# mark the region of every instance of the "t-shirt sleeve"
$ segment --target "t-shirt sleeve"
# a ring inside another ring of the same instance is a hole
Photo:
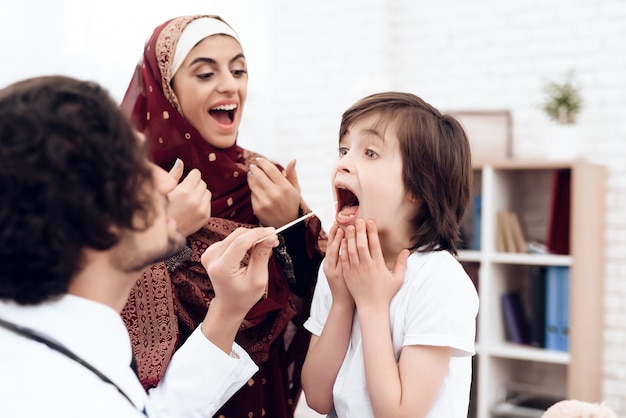
[[[479,303],[476,289],[460,264],[455,261],[436,268],[430,268],[423,279],[413,282],[404,309],[406,309],[406,330],[403,345],[420,345],[447,346],[453,348],[452,356],[461,357],[475,354],[476,319]]]
[[[319,336],[321,333],[329,314],[332,301],[332,297],[329,286],[321,265],[318,272],[318,277],[311,306],[309,318],[304,322],[304,327],[314,335]]]

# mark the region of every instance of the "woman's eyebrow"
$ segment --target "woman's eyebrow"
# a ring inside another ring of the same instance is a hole
[[[197,58],[196,58],[190,63],[188,67],[192,67],[194,65],[198,63],[205,63],[212,64],[216,64],[216,62],[214,59],[206,57],[199,57]]]
[[[190,67],[200,62],[205,63],[211,64],[215,64],[217,63],[215,59],[208,57],[198,57],[193,60],[189,65],[189,67]],[[243,53],[241,53],[236,55],[231,59],[229,61],[231,64],[236,61],[240,59],[245,59],[245,57]]]
[[[236,55],[230,60],[230,63],[232,63],[240,59],[244,59],[245,61],[245,57],[243,53],[240,53]]]

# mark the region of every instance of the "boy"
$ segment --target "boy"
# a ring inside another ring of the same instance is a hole
[[[467,416],[471,378],[471,357],[474,353],[475,325],[479,299],[471,281],[455,258],[459,227],[470,198],[472,168],[469,142],[460,124],[412,94],[391,92],[371,95],[359,101],[344,113],[340,127],[339,158],[332,175],[337,207],[336,221],[329,233],[329,244],[316,289],[310,317],[305,325],[313,334],[302,376],[307,403],[314,409],[331,417],[379,417],[402,416],[451,418]]]

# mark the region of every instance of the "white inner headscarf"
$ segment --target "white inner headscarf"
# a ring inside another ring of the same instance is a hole
[[[217,19],[206,17],[196,19],[187,25],[181,35],[175,49],[170,76],[170,82],[193,47],[208,36],[219,34],[227,35],[233,37],[237,42],[241,43],[237,34],[231,27],[222,21]]]

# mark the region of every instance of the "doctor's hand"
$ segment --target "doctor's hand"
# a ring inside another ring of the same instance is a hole
[[[274,228],[238,228],[224,239],[209,246],[201,257],[201,261],[209,276],[215,293],[201,327],[203,334],[216,345],[226,352],[230,352],[236,334],[242,321],[249,310],[264,296],[268,283],[268,261],[273,249],[279,242]],[[247,265],[243,265],[245,256],[249,256]]]

